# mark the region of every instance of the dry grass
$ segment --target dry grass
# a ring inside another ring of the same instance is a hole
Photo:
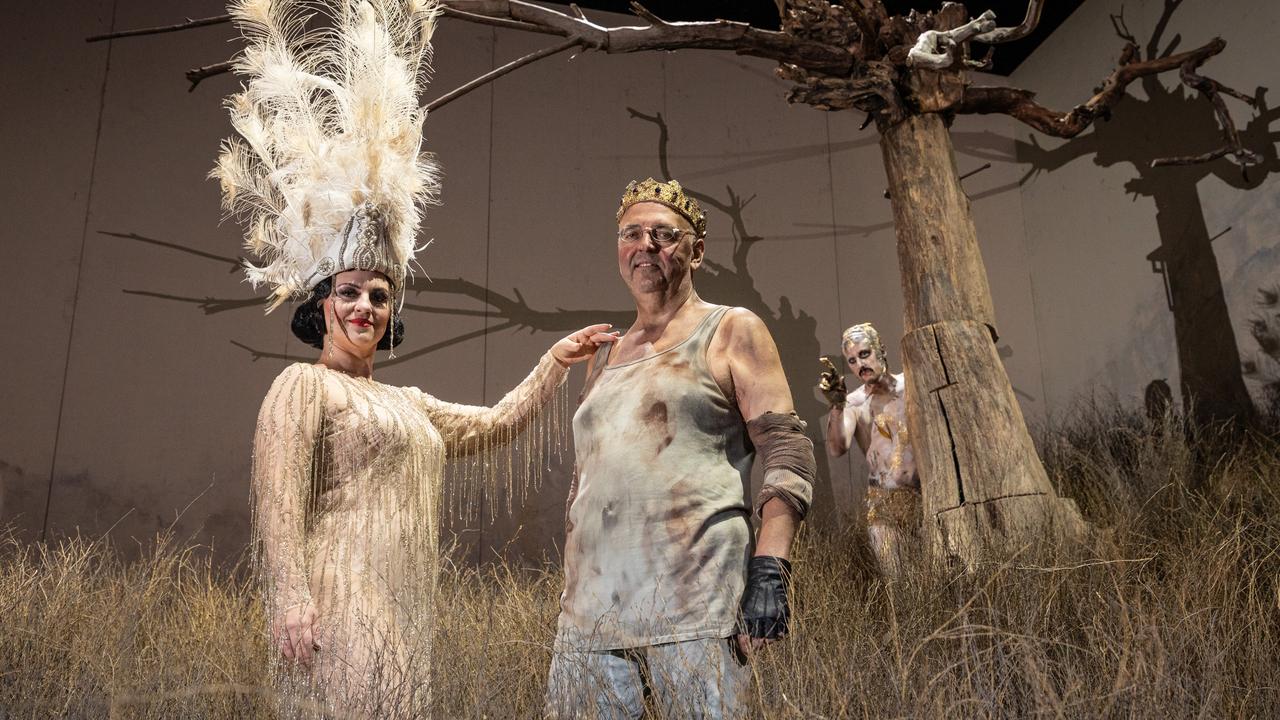
[[[254,717],[267,705],[261,682],[265,646],[251,628],[263,627],[262,613],[248,585],[231,574],[218,573],[192,549],[180,549],[164,536],[141,552],[142,560],[126,563],[105,542],[74,539],[53,546],[21,545],[10,538],[0,548],[0,717]]]
[[[1067,428],[1043,432],[1042,453],[1060,491],[1077,499],[1097,530],[1086,547],[1059,553],[1022,553],[969,576],[923,564],[892,588],[875,579],[860,529],[805,533],[798,544],[794,634],[756,661],[757,691],[752,712],[770,718],[905,717],[1274,717],[1280,705],[1280,439],[1264,434],[1231,440],[1211,433],[1193,433],[1175,421],[1157,423],[1095,409],[1078,417]],[[194,553],[163,539],[130,563],[102,543],[74,539],[50,548],[7,541],[0,550],[0,717],[260,717],[274,714],[266,688],[260,612],[242,574],[218,572]],[[527,718],[539,715],[561,580],[558,572],[506,565],[464,566],[444,563],[433,682],[437,717]]]

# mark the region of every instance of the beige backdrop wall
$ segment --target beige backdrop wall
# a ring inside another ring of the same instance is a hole
[[[1029,174],[1021,195],[1047,406],[1061,409],[1085,393],[1137,403],[1151,380],[1164,380],[1180,395],[1179,344],[1192,364],[1241,379],[1257,401],[1263,401],[1263,385],[1277,378],[1274,356],[1262,351],[1279,327],[1277,309],[1259,306],[1259,289],[1272,290],[1280,283],[1276,222],[1280,196],[1276,150],[1280,135],[1280,113],[1265,108],[1256,113],[1237,100],[1225,100],[1248,146],[1266,158],[1245,177],[1227,159],[1187,168],[1149,166],[1154,158],[1205,153],[1223,144],[1208,102],[1180,87],[1175,73],[1152,84],[1134,83],[1133,97],[1117,107],[1113,118],[1076,142],[1065,144],[1018,127],[1014,134],[1019,165]],[[1185,0],[1162,21],[1168,6],[1161,0],[1122,3],[1125,24],[1145,53],[1184,52],[1219,36],[1227,42],[1225,52],[1207,62],[1200,71],[1249,95],[1280,86],[1280,68],[1264,51],[1280,27],[1280,4],[1255,0]],[[1065,110],[1082,101],[1110,71],[1122,46],[1109,16],[1121,12],[1121,3],[1089,0],[1012,77],[1014,84],[1038,90],[1040,102]],[[1196,253],[1216,259],[1218,270],[1200,278],[1178,270],[1175,255]],[[1226,330],[1233,338],[1242,368],[1218,347],[1200,341]],[[1174,302],[1171,284],[1182,282],[1189,292],[1183,302]],[[1175,317],[1180,315],[1188,332],[1175,338]],[[1225,314],[1213,310],[1223,302]]]
[[[86,3],[70,19],[62,6],[23,0],[12,12],[18,31],[2,49],[4,97],[20,99],[23,113],[5,112],[4,240],[0,260],[20,281],[9,316],[20,318],[0,389],[8,416],[0,443],[0,518],[29,537],[77,532],[143,539],[169,526],[234,558],[246,541],[249,446],[257,406],[271,379],[288,361],[315,356],[288,334],[288,309],[267,316],[234,269],[241,235],[234,223],[221,224],[216,185],[203,179],[228,128],[219,100],[237,86],[231,76],[213,77],[188,94],[181,71],[223,59],[234,49],[227,26],[87,46],[85,35],[219,13],[217,3],[108,0]],[[593,321],[627,324],[630,300],[616,273],[612,236],[617,198],[627,180],[661,174],[658,115],[670,134],[664,153],[672,174],[711,199],[709,266],[696,281],[704,298],[751,308],[765,319],[778,342],[797,403],[821,449],[822,405],[813,389],[819,354],[837,354],[841,328],[871,320],[890,338],[901,337],[902,311],[890,209],[875,131],[858,131],[861,115],[787,106],[770,63],[719,53],[683,52],[670,54],[557,56],[514,73],[431,114],[426,141],[445,167],[444,205],[430,212],[420,238],[435,240],[421,258],[432,281],[418,279],[409,298],[408,337],[397,362],[379,364],[378,380],[419,386],[452,402],[493,403],[560,335]],[[1152,278],[1141,261],[1153,211],[1122,196],[1120,172],[1081,162],[1032,173],[1024,151],[1028,131],[1003,118],[963,118],[953,127],[961,172],[991,161],[994,167],[967,180],[999,318],[1002,355],[1028,418],[1042,419],[1083,392],[1103,386],[1128,397],[1155,370],[1169,376],[1169,343],[1134,339],[1137,318],[1159,325]],[[470,556],[554,554],[563,537],[563,507],[570,466],[553,466],[529,503],[493,521],[454,520],[449,528]],[[1103,75],[1119,44],[1086,21],[1107,4],[1089,2],[1014,79],[1069,108]],[[545,43],[540,37],[445,20],[438,34],[432,98]],[[1275,9],[1209,23],[1198,19],[1213,3],[1187,0],[1187,43],[1198,42],[1200,26],[1241,33],[1214,71],[1248,88],[1266,55],[1264,24],[1277,25]],[[828,522],[857,509],[866,481],[860,461],[823,461],[817,512]],[[1265,245],[1263,207],[1277,204],[1274,183],[1247,193],[1217,191],[1209,214],[1230,225],[1247,216]],[[1260,263],[1247,246],[1223,261],[1225,275]]]

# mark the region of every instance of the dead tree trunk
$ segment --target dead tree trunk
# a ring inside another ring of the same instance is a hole
[[[939,114],[911,116],[882,133],[881,143],[893,207],[905,306],[905,335],[902,344],[907,387],[908,427],[922,480],[927,531],[942,552],[973,566],[991,550],[1015,552],[1024,544],[1081,537],[1085,526],[1073,501],[1056,497],[1033,445],[994,342],[996,335],[993,307],[968,200],[960,186],[950,135]]]

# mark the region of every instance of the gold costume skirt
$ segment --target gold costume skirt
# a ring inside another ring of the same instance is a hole
[[[921,526],[921,496],[919,491],[911,488],[899,488],[887,489],[882,487],[870,486],[866,495],[867,515],[867,526],[884,525],[892,526],[904,532],[916,534]]]

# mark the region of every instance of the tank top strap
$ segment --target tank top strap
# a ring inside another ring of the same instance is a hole
[[[682,353],[698,358],[705,358],[706,350],[726,312],[732,308],[728,306],[717,306],[704,317],[681,348]]]
[[[607,365],[609,356],[614,344],[615,343],[603,343],[597,349],[593,357],[591,371],[585,380],[583,387],[578,397],[578,403],[580,404],[584,401],[592,387],[598,379]]]

